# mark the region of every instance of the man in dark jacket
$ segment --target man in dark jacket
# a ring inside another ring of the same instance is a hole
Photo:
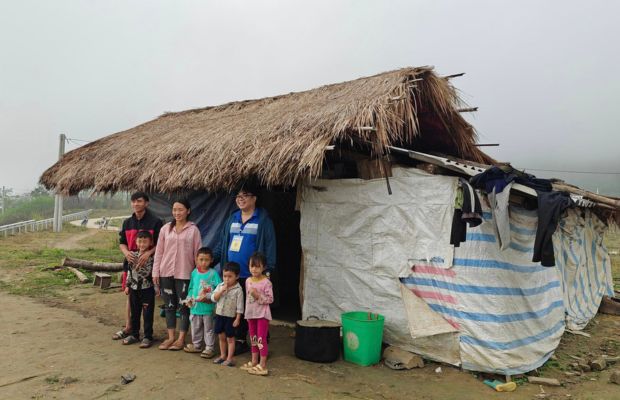
[[[131,203],[133,214],[123,222],[121,230],[119,233],[119,248],[125,257],[123,278],[122,279],[122,288],[125,289],[127,273],[127,267],[129,263],[139,268],[144,265],[155,252],[155,248],[162,225],[162,221],[148,210],[149,198],[147,194],[143,192],[134,192],[131,197]],[[137,234],[141,231],[148,231],[153,238],[153,248],[137,258],[134,252],[138,250],[136,243]],[[125,328],[117,332],[113,336],[113,340],[123,339],[131,333],[129,303],[127,301],[127,315]]]

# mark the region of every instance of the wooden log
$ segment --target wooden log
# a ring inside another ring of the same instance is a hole
[[[85,283],[89,282],[89,278],[87,276],[77,269],[73,267],[67,267],[67,269],[73,273],[81,283]]]
[[[62,261],[62,266],[69,267],[79,268],[92,271],[118,272],[123,270],[123,264],[121,263],[92,262],[91,261],[69,258],[71,257],[65,257]]]
[[[528,376],[528,382],[532,384],[539,384],[551,386],[561,386],[561,382],[559,380],[551,378],[544,378],[538,377]]]

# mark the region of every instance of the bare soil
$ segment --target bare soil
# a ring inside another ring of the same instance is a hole
[[[158,350],[156,346],[143,350],[134,345],[124,346],[110,336],[124,324],[124,307],[126,296],[117,289],[102,290],[87,284],[73,286],[54,297],[29,298],[0,291],[0,338],[5,345],[0,360],[0,399],[125,399],[129,398],[172,399],[454,399],[462,400],[473,399],[620,399],[620,386],[608,383],[610,370],[568,377],[569,365],[577,357],[585,358],[602,354],[620,356],[620,317],[600,315],[586,329],[591,338],[566,333],[556,354],[557,360],[538,371],[542,376],[561,379],[563,387],[544,387],[523,383],[512,393],[498,393],[481,383],[484,376],[428,361],[424,368],[405,371],[393,371],[381,364],[371,367],[362,367],[340,360],[331,364],[316,364],[296,359],[293,354],[294,338],[292,329],[279,326],[271,328],[269,377],[252,376],[238,369],[219,366],[194,354]],[[155,316],[155,338],[164,337],[164,319]],[[121,375],[129,372],[136,375],[135,381],[127,385],[120,385]],[[14,268],[2,278],[6,282],[19,275],[20,268]],[[82,236],[74,243],[83,244],[97,238]],[[238,365],[248,360],[248,354],[237,357]],[[441,373],[434,372],[441,365]]]

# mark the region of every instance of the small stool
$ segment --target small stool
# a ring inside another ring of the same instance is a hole
[[[106,273],[98,272],[97,272],[93,275],[95,276],[94,281],[94,286],[98,286],[102,289],[107,289],[111,284],[111,275]]]

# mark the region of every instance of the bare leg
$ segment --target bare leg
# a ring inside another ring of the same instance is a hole
[[[229,362],[233,360],[234,353],[235,349],[235,337],[231,337],[233,338],[226,338],[226,339],[228,346],[228,357],[225,359]]]
[[[227,342],[226,338],[225,333],[220,333],[218,336],[219,341],[220,353],[220,358],[224,361],[227,357]]]
[[[264,369],[266,369],[267,356],[261,356],[260,359],[260,366]],[[253,355],[253,359],[254,359],[254,353]],[[255,364],[253,360],[253,364]]]
[[[187,332],[185,331],[181,331],[180,330],[178,339],[174,342],[174,346],[175,345],[183,347],[185,344],[185,339]],[[174,329],[173,331],[172,340],[174,340]]]

